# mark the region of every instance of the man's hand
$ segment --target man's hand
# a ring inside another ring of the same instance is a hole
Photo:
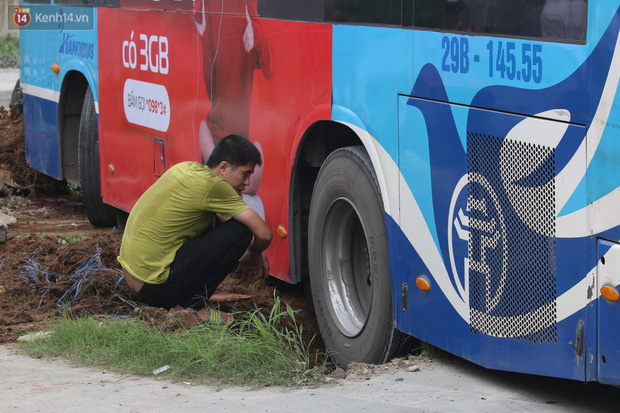
[[[260,253],[254,252],[248,249],[240,260],[239,268],[242,274],[241,281],[247,284],[251,284],[261,278],[266,279],[269,275],[269,265],[267,257],[264,252]]]
[[[247,227],[254,235],[253,239],[243,256],[241,257],[237,271],[242,273],[242,280],[247,283],[251,283],[262,277],[266,279],[269,275],[269,266],[267,258],[264,252],[270,244],[272,239],[272,234],[270,229],[260,216],[253,210],[249,208],[244,211],[234,216],[233,218]]]

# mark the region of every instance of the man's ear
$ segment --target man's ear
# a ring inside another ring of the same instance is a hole
[[[219,167],[220,171],[224,173],[229,173],[232,168],[230,164],[226,161],[222,161],[221,163],[220,161]]]
[[[227,177],[230,172],[231,168],[231,165],[226,161],[221,161],[215,168],[211,169],[212,173],[216,176],[221,178],[224,179]]]

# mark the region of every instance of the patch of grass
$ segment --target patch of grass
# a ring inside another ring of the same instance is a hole
[[[280,311],[280,302],[278,298],[268,317],[256,312],[228,327],[212,324],[203,324],[178,332],[168,332],[156,327],[148,327],[133,319],[118,319],[74,318],[69,315],[52,326],[52,333],[44,339],[21,343],[20,347],[31,355],[38,357],[61,356],[76,364],[99,367],[125,373],[152,375],[155,369],[168,365],[170,368],[158,376],[180,381],[188,381],[214,385],[243,385],[256,386],[297,384],[322,380],[326,366],[324,361],[321,366],[310,368],[310,353],[301,339],[303,327],[295,323],[292,309],[287,304],[286,311]],[[290,317],[292,321],[289,328],[280,327],[282,319]]]
[[[441,360],[445,352],[439,348],[425,342],[421,342],[421,345],[419,350],[419,354],[422,356],[432,359]]]
[[[19,38],[13,36],[8,34],[0,38],[0,68],[8,68],[19,67]]]
[[[56,242],[60,244],[68,244],[74,242],[81,241],[87,238],[83,235],[70,236],[64,237],[56,234],[55,238]]]
[[[78,198],[82,198],[82,195],[81,186],[76,184],[67,184],[67,187],[69,191],[71,196]]]

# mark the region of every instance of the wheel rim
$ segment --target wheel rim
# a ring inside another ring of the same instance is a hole
[[[368,250],[367,238],[357,210],[353,204],[346,198],[338,198],[330,206],[325,219],[323,229],[323,237],[321,245],[322,275],[325,279],[328,290],[328,301],[332,317],[342,334],[349,337],[354,337],[360,334],[366,323],[371,305],[372,293],[372,282],[370,261]]]

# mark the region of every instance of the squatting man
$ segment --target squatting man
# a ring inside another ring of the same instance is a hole
[[[228,323],[230,316],[207,306],[207,301],[226,276],[236,269],[242,273],[242,279],[250,283],[269,275],[269,266],[264,251],[270,244],[272,237],[271,231],[262,218],[243,201],[239,194],[250,184],[250,178],[256,166],[262,165],[261,153],[248,139],[231,134],[216,145],[205,166],[195,162],[182,162],[169,169],[141,196],[130,213],[124,233],[118,260],[121,264],[126,281],[136,300],[152,306],[174,309],[192,308],[197,310],[199,318],[205,321],[216,319]]]

